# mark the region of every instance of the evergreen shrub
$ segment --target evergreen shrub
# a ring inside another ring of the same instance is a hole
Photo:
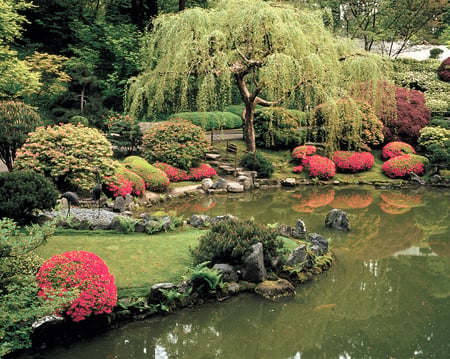
[[[441,81],[450,82],[450,57],[449,57],[445,59],[444,59],[438,68],[437,73],[438,71],[438,76]]]
[[[298,130],[302,125],[306,126],[306,116],[305,112],[289,110],[282,108],[263,108],[255,111],[254,118],[255,140],[258,147],[271,149],[288,148],[292,148],[304,142],[306,137],[304,132],[299,132]]]
[[[107,266],[102,259],[93,253],[82,251],[72,251],[56,255],[45,261],[36,276],[37,281],[39,288],[39,296],[47,300],[52,300],[56,297],[67,297],[68,301],[60,308],[59,313],[68,316],[75,322],[81,321],[92,315],[96,315],[104,313],[110,313],[117,302],[117,290],[114,281],[114,276],[110,274]]]
[[[165,172],[148,163],[144,158],[137,156],[130,156],[124,159],[125,165],[133,172],[139,175],[143,179],[145,184],[145,188],[151,191],[160,192],[166,191],[169,186],[170,182],[168,177]]]
[[[416,155],[408,154],[397,156],[392,158],[387,161],[382,165],[382,169],[385,175],[391,178],[407,178],[412,172],[421,177],[425,172],[425,167],[429,162],[425,157]]]
[[[333,153],[333,162],[335,163],[337,171],[345,173],[354,173],[358,172],[367,171],[371,169],[374,163],[374,156],[369,152],[338,151]]]
[[[213,112],[193,112],[177,113],[172,115],[167,119],[183,119],[188,121],[202,128],[206,131],[214,130],[229,129],[238,129],[242,128],[242,120],[241,115],[237,115],[233,113],[229,112],[223,112],[215,111]]]
[[[189,249],[194,259],[194,263],[197,264],[210,261],[212,265],[218,263],[227,263],[231,265],[238,265],[242,263],[243,257],[249,253],[252,245],[261,242],[263,246],[264,260],[267,268],[272,268],[271,259],[284,254],[284,245],[282,240],[278,237],[278,233],[275,229],[260,225],[251,220],[222,220],[211,226],[207,234],[200,237],[198,247]]]
[[[58,194],[54,184],[48,179],[42,175],[32,171],[18,171],[0,173],[0,218],[6,217],[11,218],[17,221],[29,220],[33,210],[46,210],[51,209],[56,205]]]
[[[416,153],[414,149],[410,144],[400,141],[394,141],[387,144],[383,147],[382,154],[383,159],[390,159],[397,156],[408,154],[414,154]]]
[[[309,176],[312,178],[318,178],[322,180],[326,180],[330,179],[335,176],[336,168],[334,162],[327,158],[318,155],[314,155],[309,158],[308,165]]]
[[[156,124],[148,129],[143,138],[144,158],[150,163],[159,162],[163,162],[184,170],[188,170],[189,168],[198,166],[208,150],[209,146],[204,130],[200,127],[193,124],[188,121],[180,119],[173,119],[168,121]]]
[[[272,164],[264,155],[259,152],[253,153],[249,152],[242,157],[240,161],[241,166],[248,170],[255,171],[258,173],[258,177],[265,178],[269,178],[274,172],[274,168]]]
[[[72,116],[67,122],[68,123],[72,123],[70,124],[76,125],[80,124],[86,127],[90,126],[89,125],[89,122],[87,118],[83,117],[84,116],[74,115],[76,116]]]
[[[448,129],[450,129],[450,119],[448,119],[442,116],[434,116],[430,121],[429,126],[436,127],[440,127]]]

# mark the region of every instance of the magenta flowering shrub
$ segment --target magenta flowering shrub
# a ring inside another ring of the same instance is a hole
[[[139,175],[125,167],[124,165],[119,165],[116,169],[114,175],[105,177],[104,178],[106,185],[105,191],[107,195],[114,197],[121,196],[125,196],[129,194],[136,196],[141,196],[145,191],[145,182]]]
[[[370,170],[374,163],[374,156],[369,152],[338,151],[333,153],[333,161],[335,164],[338,172],[351,173],[361,172]]]
[[[295,148],[294,149],[292,154],[294,158],[295,159],[299,160],[301,165],[307,165],[309,158],[316,153],[317,149],[315,146],[309,145],[303,145]]]
[[[56,255],[45,261],[39,270],[36,277],[39,288],[38,295],[47,300],[52,300],[59,297],[71,299],[59,310],[59,314],[64,314],[73,319],[73,321],[78,322],[85,319],[91,315],[96,315],[104,313],[110,313],[117,301],[117,290],[114,281],[113,275],[109,273],[108,268],[101,258],[93,253],[81,251],[72,251]]]
[[[214,168],[207,164],[202,164],[198,167],[192,168],[189,169],[188,175],[191,181],[200,181],[205,178],[210,178],[217,175],[217,174]]]
[[[296,173],[300,173],[302,172],[304,167],[302,165],[298,165],[299,166],[295,166],[293,169],[293,172]]]
[[[217,174],[214,168],[207,164],[202,164],[198,167],[191,168],[187,171],[177,168],[166,163],[157,162],[153,165],[157,168],[165,172],[171,182],[192,181],[200,181],[205,178],[210,178],[217,175]]]
[[[334,162],[327,158],[319,155],[315,155],[310,157],[308,162],[309,176],[312,178],[316,177],[322,180],[327,180],[331,178],[335,175],[336,170]]]
[[[407,143],[400,141],[395,141],[387,144],[383,147],[382,157],[385,159],[389,159],[394,157],[397,156],[408,154],[414,154],[416,153],[413,147]]]
[[[382,169],[386,176],[393,178],[405,178],[412,172],[419,176],[423,175],[425,171],[425,163],[426,159],[420,156],[407,154],[405,155],[397,156],[392,158],[387,161],[382,165]]]

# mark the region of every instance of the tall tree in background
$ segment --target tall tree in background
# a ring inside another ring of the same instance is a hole
[[[284,105],[307,111],[323,102],[330,102],[348,94],[347,90],[355,83],[366,81],[365,89],[376,89],[375,83],[383,77],[384,63],[380,57],[366,53],[357,53],[349,41],[339,41],[323,26],[322,13],[297,10],[287,5],[279,4],[274,6],[264,1],[229,0],[219,2],[216,8],[209,10],[195,8],[171,15],[162,15],[155,20],[153,30],[146,38],[142,53],[144,71],[137,77],[131,80],[126,99],[126,108],[134,118],[151,117],[156,113],[166,111],[212,110],[219,109],[230,103],[231,86],[237,86],[245,108],[243,115],[245,136],[248,151],[254,152],[256,148],[253,122],[255,107],[259,105],[266,106]],[[336,146],[339,129],[339,117],[330,115],[330,131],[327,143],[330,147]]]

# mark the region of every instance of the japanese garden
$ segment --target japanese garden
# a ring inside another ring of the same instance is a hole
[[[449,356],[450,290],[450,20],[447,0],[378,1],[148,0],[0,0],[0,295],[0,358],[204,358],[263,358],[297,359],[314,358],[444,358]]]

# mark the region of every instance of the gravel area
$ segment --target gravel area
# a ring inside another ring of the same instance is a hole
[[[96,209],[71,208],[70,212],[70,216],[79,220],[80,221],[90,221],[94,225],[105,223],[110,223],[114,218],[120,214],[113,212],[101,209],[100,210]],[[43,212],[43,214],[50,217],[50,218],[54,218],[60,216],[63,218],[65,218],[67,214],[67,209],[49,212]]]

